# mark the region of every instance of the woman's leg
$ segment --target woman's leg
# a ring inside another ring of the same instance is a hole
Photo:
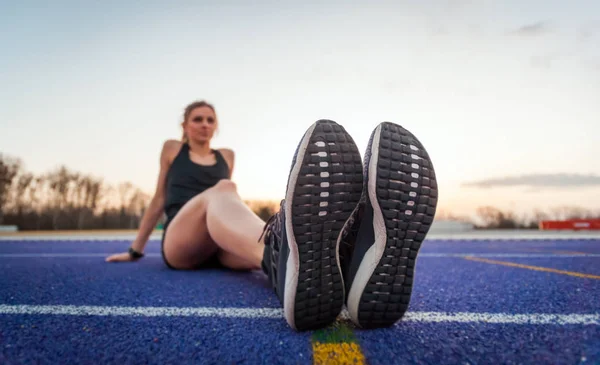
[[[229,180],[221,180],[207,200],[206,224],[210,235],[220,248],[219,257],[222,264],[230,268],[243,269],[260,269],[264,250],[264,243],[259,240],[266,223],[256,215],[242,200],[238,194],[235,183]]]
[[[163,255],[169,266],[175,269],[188,270],[196,268],[217,253],[219,248],[209,234],[206,225],[206,210],[200,199],[194,198],[184,205],[170,223],[164,235],[163,242]]]
[[[260,268],[256,266],[256,263],[243,259],[235,255],[221,249],[220,248],[217,254],[217,257],[220,263],[224,266],[231,269],[238,270],[254,270]]]
[[[198,195],[184,205],[169,225],[165,236],[164,249],[165,257],[171,266],[180,269],[190,269],[196,267],[215,254],[223,265],[229,268],[239,270],[260,269],[264,248],[263,242],[257,242],[266,223],[254,214],[242,200],[237,193],[235,184],[229,180],[222,180],[213,187]]]

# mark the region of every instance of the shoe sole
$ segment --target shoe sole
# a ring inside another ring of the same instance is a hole
[[[373,225],[375,236],[375,241],[363,258],[349,292],[347,304],[350,317],[360,328],[377,328],[390,326],[398,321],[408,309],[413,285],[415,266],[418,252],[433,221],[437,204],[438,192],[434,168],[427,152],[418,139],[411,133],[402,127],[385,121],[375,130],[371,147],[371,157],[367,171],[369,177],[367,192],[373,208]]]
[[[308,129],[300,144],[295,163],[290,174],[284,205],[285,213],[285,224],[290,253],[287,261],[284,294],[284,314],[291,327],[298,330],[307,330],[321,328],[333,322],[342,310],[345,296],[343,278],[341,273],[338,251],[340,232],[361,197],[363,182],[361,157],[353,140],[343,127],[332,121],[319,120]]]

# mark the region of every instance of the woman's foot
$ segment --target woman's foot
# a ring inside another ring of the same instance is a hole
[[[376,328],[392,325],[402,317],[408,308],[411,295],[417,254],[433,221],[436,210],[438,193],[434,168],[427,152],[418,139],[407,130],[396,124],[386,122],[380,124],[372,133],[365,155],[364,168],[365,187],[360,204],[345,228],[347,234],[340,248],[347,291],[347,305],[349,314],[354,323],[363,328]]]
[[[285,318],[291,327],[299,331],[320,328],[332,323],[340,313],[344,303],[345,294],[338,253],[342,229],[359,201],[363,186],[361,157],[353,140],[343,127],[333,121],[319,120],[310,127],[302,138],[294,156],[289,177],[285,199],[281,203],[281,210],[266,223],[265,251],[262,267],[270,278],[274,289],[283,305]]]

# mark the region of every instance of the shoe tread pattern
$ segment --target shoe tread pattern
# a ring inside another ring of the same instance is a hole
[[[436,211],[438,192],[436,177],[429,155],[419,140],[407,130],[395,124],[386,122],[382,124],[378,152],[376,188],[377,201],[383,215],[387,238],[385,250],[360,299],[358,314],[360,326],[366,328],[374,328],[390,326],[399,320],[408,309],[413,285],[415,265],[418,252],[433,221]]]
[[[294,315],[297,329],[314,329],[322,327],[334,321],[341,311],[344,301],[344,292],[342,276],[336,260],[336,243],[341,230],[360,199],[363,186],[362,164],[359,152],[352,138],[343,127],[333,121],[320,121],[314,129],[304,156],[295,187],[292,206],[292,226],[299,253],[299,273]]]

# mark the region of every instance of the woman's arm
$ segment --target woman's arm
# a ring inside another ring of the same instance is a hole
[[[166,196],[166,180],[168,171],[174,155],[181,146],[181,142],[174,140],[168,140],[163,145],[160,160],[160,170],[155,193],[142,219],[138,233],[131,246],[137,253],[143,253],[145,247],[147,242],[163,212]],[[134,259],[127,253],[118,254],[108,257],[106,261],[131,261]]]
[[[131,246],[134,250],[142,254],[149,238],[162,214],[165,200],[164,195],[162,196],[155,195],[152,199],[141,221],[137,236],[136,237]]]

